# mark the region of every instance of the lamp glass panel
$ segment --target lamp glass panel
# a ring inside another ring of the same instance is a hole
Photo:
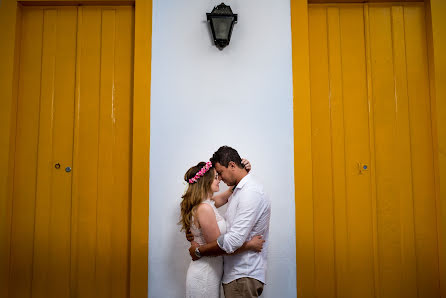
[[[233,23],[234,17],[215,17],[213,18],[212,19],[213,25],[215,32],[215,38],[218,39],[223,39],[228,40],[229,38],[229,34],[231,26],[232,21]]]

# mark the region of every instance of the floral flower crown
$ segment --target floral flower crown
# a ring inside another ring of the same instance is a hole
[[[198,171],[196,175],[192,178],[188,180],[189,184],[192,184],[198,181],[199,177],[200,178],[212,167],[212,163],[209,161],[207,162],[206,162],[205,166],[202,167],[200,171]]]

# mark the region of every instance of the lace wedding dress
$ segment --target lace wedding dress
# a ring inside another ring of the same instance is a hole
[[[222,255],[217,257],[203,257],[196,261],[191,261],[187,272],[186,283],[186,298],[216,298],[220,297],[220,288],[223,271],[223,259]],[[226,232],[226,223],[223,217],[219,213],[215,206],[215,202],[209,199],[202,202],[208,204],[213,208],[221,235]],[[194,236],[194,240],[200,245],[206,244],[202,231],[196,227],[192,220],[191,231]]]

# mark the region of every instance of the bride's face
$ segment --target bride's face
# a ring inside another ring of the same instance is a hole
[[[219,191],[220,178],[219,177],[216,171],[214,170],[213,169],[214,175],[214,179],[212,183],[211,188],[212,192],[214,192],[214,193]]]

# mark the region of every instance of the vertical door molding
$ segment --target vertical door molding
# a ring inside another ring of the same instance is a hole
[[[135,0],[135,32],[134,55],[134,82],[133,105],[133,127],[132,160],[132,185],[131,228],[130,275],[130,297],[134,298],[139,297],[147,297],[148,293],[148,245],[149,203],[149,164],[150,142],[150,112],[151,76],[152,20],[152,0]]]
[[[0,82],[0,167],[0,297],[7,297],[9,285],[10,237],[11,220],[12,212],[12,190],[14,163],[15,140],[17,87],[18,81],[18,60],[20,48],[20,10],[16,0],[2,0],[0,4]]]
[[[312,297],[314,293],[314,247],[313,212],[312,171],[311,126],[310,78],[309,67],[308,12],[308,0],[291,0],[292,59],[293,81],[293,110],[294,144],[295,213],[296,223],[296,259],[297,297]]]
[[[446,297],[446,83],[446,58],[444,54],[446,51],[446,21],[443,16],[446,12],[446,2],[443,0],[425,0],[426,11],[427,35],[429,54],[429,68],[431,96],[432,124],[434,140],[434,149],[436,174],[435,177],[436,189],[438,242],[441,297]]]

